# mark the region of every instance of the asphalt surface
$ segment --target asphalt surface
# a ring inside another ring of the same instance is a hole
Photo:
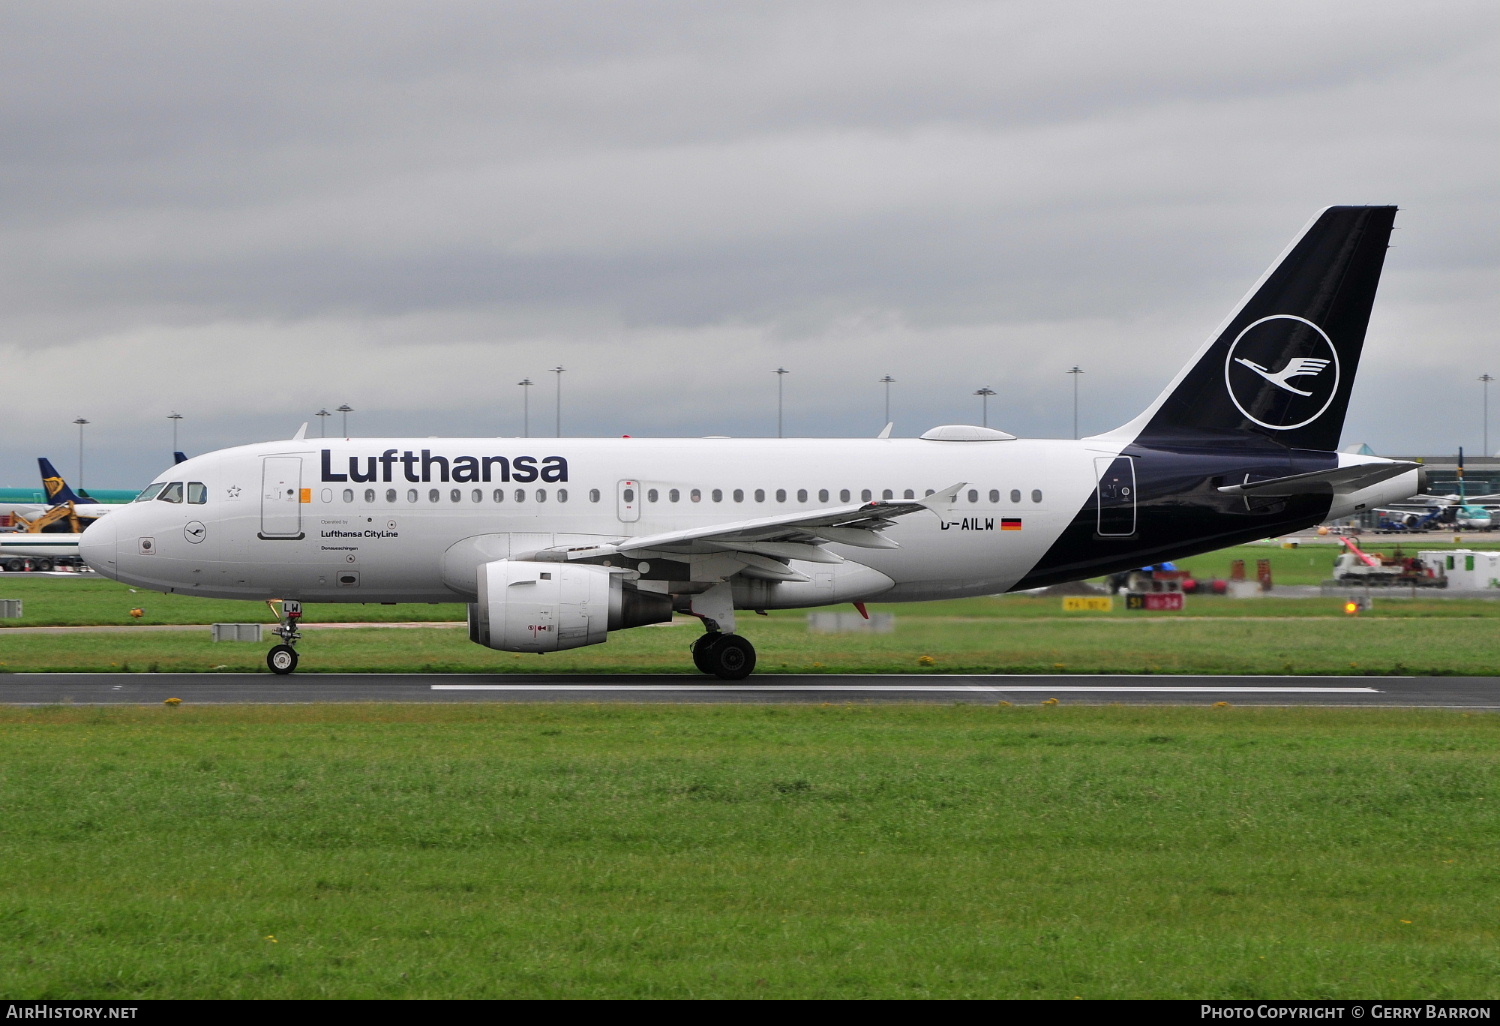
[[[156,704],[174,696],[185,703],[436,702],[831,703],[910,703],[1039,704],[1055,697],[1061,703],[1209,705],[1222,701],[1237,705],[1383,706],[1500,710],[1500,677],[1305,677],[905,675],[761,675],[737,684],[684,675],[595,676],[419,674],[301,674],[285,677],[262,674],[21,673],[0,675],[0,703],[16,705],[85,704]]]

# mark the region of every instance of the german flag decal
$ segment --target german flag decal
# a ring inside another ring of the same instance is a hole
[[[1023,523],[1021,518],[1002,518],[1001,523],[1001,531],[1019,531],[1023,529]]]

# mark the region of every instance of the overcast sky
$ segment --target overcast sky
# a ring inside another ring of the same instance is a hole
[[[886,373],[898,436],[981,416],[975,389],[991,386],[990,424],[1027,436],[1071,435],[1071,366],[1079,364],[1083,432],[1112,428],[1143,408],[1317,209],[1331,203],[1399,203],[1400,213],[1344,436],[1387,454],[1481,448],[1481,372],[1499,373],[1500,4],[1396,2],[765,2],[83,3],[0,0],[0,485],[31,485],[40,454],[75,472],[78,417],[87,417],[85,485],[137,487],[168,462],[174,409],[189,453],[289,435],[318,409],[348,403],[351,434],[521,434],[523,378],[531,378],[531,433],[553,433],[555,366],[562,365],[564,434],[775,435],[777,366],[784,366],[786,434],[868,435],[880,430]],[[1490,443],[1500,449],[1500,386]]]

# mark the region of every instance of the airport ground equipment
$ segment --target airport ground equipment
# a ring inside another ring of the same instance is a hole
[[[1422,564],[1444,581],[1447,588],[1467,590],[1483,590],[1500,588],[1500,552],[1458,549],[1446,550],[1419,551],[1418,557]]]
[[[1390,556],[1366,553],[1349,537],[1343,536],[1341,540],[1347,550],[1335,560],[1334,579],[1338,584],[1354,584],[1366,587],[1412,587],[1443,588],[1448,586],[1448,581],[1442,574],[1435,563],[1419,556],[1409,557],[1398,552]]]

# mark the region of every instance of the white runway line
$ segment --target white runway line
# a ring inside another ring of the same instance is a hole
[[[646,691],[669,692],[740,689],[758,692],[826,692],[997,693],[1027,692],[1052,693],[1209,693],[1231,694],[1252,693],[1294,693],[1379,694],[1379,690],[1368,687],[1248,686],[1205,687],[1201,686],[1122,686],[972,685],[906,686],[884,685],[771,685],[715,683],[691,684],[516,684],[433,684],[431,690],[558,691]]]

